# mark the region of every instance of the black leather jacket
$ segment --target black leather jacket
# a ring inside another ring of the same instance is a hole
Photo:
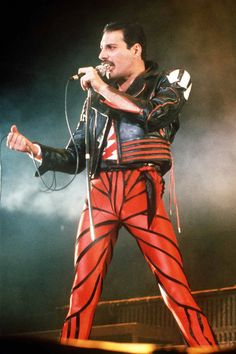
[[[179,127],[179,114],[187,98],[191,88],[191,80],[189,74],[184,70],[174,70],[166,71],[161,73],[157,71],[157,67],[156,63],[148,62],[146,71],[136,79],[129,88],[126,93],[120,93],[134,102],[141,110],[140,114],[120,110],[111,106],[99,94],[92,93],[90,112],[89,140],[90,150],[90,175],[92,179],[97,176],[100,170],[128,168],[134,168],[141,165],[148,164],[155,164],[160,170],[162,175],[168,171],[171,166],[170,143],[172,142]],[[80,172],[84,169],[86,164],[85,155],[85,127],[86,121],[85,117],[86,105],[85,101],[78,126],[73,135],[74,142],[70,140],[66,148],[62,149],[54,148],[40,144],[42,151],[43,162],[39,169],[40,175],[49,170],[71,173],[71,174]],[[106,140],[111,124],[113,119],[117,138],[118,154],[118,161],[102,161],[101,156],[106,144]],[[115,82],[110,85],[115,87]],[[78,162],[76,170],[76,160]]]

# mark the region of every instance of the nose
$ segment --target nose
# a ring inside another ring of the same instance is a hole
[[[103,49],[100,50],[99,58],[102,62],[104,60],[107,59],[106,51]]]

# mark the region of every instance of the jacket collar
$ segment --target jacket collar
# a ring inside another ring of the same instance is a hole
[[[150,61],[146,61],[145,64],[146,70],[135,79],[126,92],[126,93],[131,95],[134,96],[138,96],[145,88],[147,83],[147,79],[157,75],[158,73],[158,64],[154,62]]]

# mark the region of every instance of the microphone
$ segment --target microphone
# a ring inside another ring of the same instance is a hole
[[[95,68],[97,72],[101,77],[105,77],[106,76],[108,80],[109,78],[109,73],[106,71],[109,69],[110,65],[105,63],[100,65],[99,65],[95,67]],[[81,74],[77,74],[70,77],[69,80],[78,80],[86,74],[82,73],[79,73]]]

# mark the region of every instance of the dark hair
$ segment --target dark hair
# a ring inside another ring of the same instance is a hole
[[[146,36],[143,29],[141,25],[137,23],[119,22],[112,22],[107,24],[104,28],[103,33],[108,32],[110,32],[120,30],[123,32],[124,40],[126,43],[128,48],[131,48],[135,43],[139,43],[140,44],[142,48],[142,52],[141,56],[143,60],[146,60],[146,49],[147,45],[146,40]]]

